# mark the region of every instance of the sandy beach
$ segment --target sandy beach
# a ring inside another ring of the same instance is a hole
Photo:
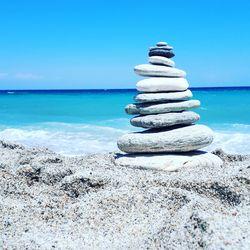
[[[43,148],[29,148],[8,142],[0,141],[0,230],[1,234],[0,249],[154,249],[249,249],[250,245],[249,220],[250,214],[250,197],[249,193],[250,175],[250,156],[236,155],[229,155],[220,150],[213,152],[222,158],[224,162],[223,166],[219,168],[189,168],[176,172],[168,172],[149,170],[142,170],[122,167],[114,165],[115,153],[82,156],[76,157],[64,157]]]
[[[182,250],[250,250],[250,72],[249,68],[250,54],[250,1],[140,1],[65,1],[29,1],[1,1],[0,16],[1,37],[0,42],[0,250]]]

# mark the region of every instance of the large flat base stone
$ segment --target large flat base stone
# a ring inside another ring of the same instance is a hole
[[[201,151],[193,151],[193,152],[178,154],[121,154],[117,155],[115,162],[117,165],[134,168],[145,169],[149,169],[167,171],[175,171],[181,168],[186,167],[184,168],[193,167],[205,167],[203,168],[212,167],[220,167],[224,162],[217,156],[213,154],[207,152]]]
[[[152,129],[134,133],[129,133],[124,135],[118,139],[117,144],[119,149],[124,152],[133,154],[136,153],[172,153],[189,152],[201,149],[211,144],[213,140],[213,133],[211,129],[204,125],[197,124],[195,125],[178,125],[170,127],[159,129]]]

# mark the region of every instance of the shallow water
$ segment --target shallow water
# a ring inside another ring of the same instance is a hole
[[[70,155],[75,155],[87,153],[104,152],[117,150],[116,143],[117,138],[128,131],[137,131],[140,129],[132,127],[129,123],[129,116],[125,114],[124,109],[125,105],[132,102],[133,97],[137,92],[134,90],[88,90],[84,91],[76,90],[72,91],[68,90],[46,91],[26,91],[0,91],[0,139],[4,139],[21,143],[31,146],[45,146],[59,153]],[[209,125],[215,132],[216,137],[214,143],[207,149],[211,150],[220,147],[228,152],[235,153],[250,153],[250,88],[207,88],[205,89],[193,89],[193,98],[201,100],[201,107],[195,111],[201,115],[200,123]]]

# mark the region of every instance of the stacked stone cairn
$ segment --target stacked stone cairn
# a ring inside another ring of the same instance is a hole
[[[118,145],[119,149],[127,154],[118,156],[116,160],[117,164],[127,166],[141,168],[149,168],[169,171],[173,171],[183,167],[190,167],[200,166],[204,167],[222,165],[221,159],[210,153],[198,150],[211,144],[213,140],[213,131],[205,125],[193,124],[201,118],[198,114],[189,110],[200,106],[200,101],[196,100],[191,100],[192,92],[188,89],[189,85],[186,79],[186,73],[182,70],[175,68],[175,63],[171,58],[175,56],[173,48],[164,42],[158,42],[155,47],[149,49],[149,64],[138,65],[134,69],[137,74],[148,78],[142,80],[137,83],[136,88],[140,93],[135,96],[135,103],[127,105],[125,109],[128,115],[137,115],[130,120],[131,125],[147,129],[141,132],[127,134],[121,137],[118,141]]]

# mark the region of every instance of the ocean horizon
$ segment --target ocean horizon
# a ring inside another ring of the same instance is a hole
[[[137,92],[135,89],[54,89],[30,90],[27,89],[23,90],[0,90],[0,139],[19,143],[30,146],[46,147],[58,153],[66,155],[76,155],[117,151],[116,141],[122,135],[128,132],[139,131],[142,129],[132,127],[129,123],[130,116],[125,113],[124,108],[127,104],[133,102],[133,98]],[[212,145],[205,149],[210,151],[219,148],[221,148],[229,153],[237,153],[246,154],[250,153],[250,117],[246,114],[250,113],[249,101],[250,97],[250,87],[246,86],[238,87],[233,87],[204,87],[190,88],[193,93],[193,99],[197,99],[201,101],[201,107],[195,110],[201,117],[200,122],[209,126],[215,131],[215,139]]]
[[[63,92],[68,91],[73,92],[78,91],[76,92],[97,91],[137,91],[136,88],[53,88],[49,89],[45,88],[41,89],[32,89],[26,88],[24,89],[0,89],[0,93],[9,92],[13,91],[16,92],[21,92],[25,91],[32,92],[50,92],[48,91],[57,92]],[[232,89],[250,89],[250,86],[246,85],[241,85],[239,86],[215,86],[195,87],[190,87],[187,89],[194,90],[200,90],[207,89],[211,90]]]

